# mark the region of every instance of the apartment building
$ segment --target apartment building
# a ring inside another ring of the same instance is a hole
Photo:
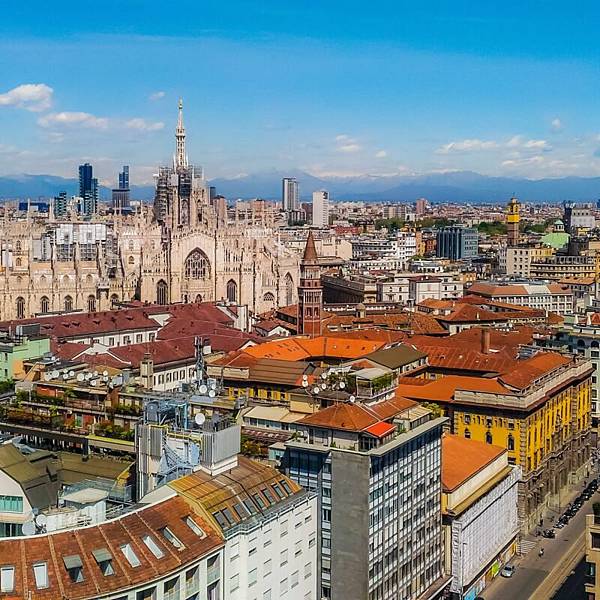
[[[433,419],[427,410],[417,422],[399,419],[417,408],[417,404],[400,398],[367,405],[351,402],[337,403],[295,423],[296,436],[285,444],[281,467],[293,480],[318,495],[318,589],[321,598],[340,600],[352,598],[374,600],[408,600],[439,597],[450,579],[444,575],[440,502],[441,434],[446,418]]]

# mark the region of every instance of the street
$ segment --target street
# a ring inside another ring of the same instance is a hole
[[[485,600],[546,600],[550,598],[576,600],[584,597],[584,588],[576,589],[577,576],[569,579],[553,597],[554,588],[557,584],[568,578],[572,571],[578,572],[581,568],[580,564],[585,553],[584,533],[585,529],[585,515],[592,512],[592,504],[600,499],[600,494],[596,493],[578,512],[564,529],[556,529],[556,539],[550,539],[530,537],[525,539],[535,541],[535,546],[524,556],[515,558],[510,562],[516,566],[516,570],[512,578],[497,577],[488,588],[484,590],[482,595]],[[539,557],[538,552],[540,548],[544,548],[544,555]]]

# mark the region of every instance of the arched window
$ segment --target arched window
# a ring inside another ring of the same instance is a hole
[[[167,284],[164,280],[160,280],[157,285],[157,304],[164,305],[168,303],[168,288]]]
[[[471,437],[471,433],[469,429],[465,429],[465,433],[464,434],[465,438],[470,439]]]
[[[130,265],[134,265],[135,263],[135,257],[132,255],[130,255],[128,259],[128,264]]]
[[[275,299],[274,295],[270,292],[266,292],[263,297],[263,301],[273,304],[275,303]]]
[[[89,295],[87,301],[87,308],[88,312],[95,312],[96,310],[96,297],[92,295]]]
[[[45,276],[43,275],[42,275],[39,280],[39,282],[41,286],[45,286],[47,284],[47,280]]]
[[[515,446],[514,442],[514,438],[512,434],[509,434],[508,436],[507,447],[509,451],[514,451],[514,446]]]
[[[599,342],[597,340],[593,340],[590,345],[593,348],[599,348],[600,346]]]
[[[110,298],[111,306],[111,308],[116,308],[119,302],[119,298],[117,294],[112,294]]]
[[[235,281],[233,280],[229,280],[227,284],[227,299],[229,302],[236,303],[237,301],[237,285]]]
[[[73,309],[73,300],[71,296],[67,294],[64,299],[64,310],[67,311],[72,311]]]
[[[195,303],[201,303],[203,300],[202,295],[198,294],[195,298]]]
[[[489,431],[487,431],[486,434],[485,439],[486,437],[486,443],[491,444],[493,443],[492,437],[492,433]]]
[[[134,249],[134,244],[133,240],[130,240],[128,246],[129,251],[133,251]]]
[[[24,298],[19,296],[16,300],[16,315],[18,319],[23,319],[25,316],[25,302]]]
[[[285,295],[285,301],[287,306],[293,304],[294,292],[294,284],[293,279],[290,273],[287,273],[284,279]]]
[[[22,263],[21,258],[16,258],[16,259],[15,263],[16,267],[21,267],[22,265]]]
[[[584,347],[585,345],[585,341],[581,339],[580,338],[577,342],[577,346],[580,347]]]
[[[200,249],[194,249],[188,256],[185,262],[185,278],[195,280],[203,280],[210,277],[210,264],[206,255]]]
[[[70,279],[69,275],[64,275],[62,279],[63,285],[67,286],[70,285]]]
[[[48,313],[50,309],[50,302],[48,297],[47,296],[43,296],[40,300],[40,312],[43,313]]]
[[[21,252],[22,250],[22,246],[20,241],[16,241],[15,246],[15,251],[17,252]]]
[[[89,275],[86,275],[86,283],[89,284],[93,284],[93,280],[94,280],[93,276],[91,274],[87,274]]]

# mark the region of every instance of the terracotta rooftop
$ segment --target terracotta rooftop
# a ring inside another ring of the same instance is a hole
[[[173,497],[164,501],[99,525],[68,530],[25,538],[3,538],[0,542],[0,564],[14,566],[14,591],[2,594],[2,598],[14,600],[29,597],[26,592],[31,591],[31,600],[57,600],[61,598],[80,600],[127,592],[129,588],[164,577],[177,570],[220,548],[224,542],[218,530],[203,518],[193,513],[187,503],[180,497]],[[33,569],[34,563],[46,563],[48,588],[35,589]],[[183,546],[178,549],[164,537],[162,530],[167,525]],[[143,542],[144,536],[151,536],[162,557],[157,558]],[[110,561],[113,572],[110,576],[104,575],[99,564],[100,557]],[[83,580],[75,584],[69,574],[67,566],[79,568]],[[120,548],[127,544],[138,563],[134,567]],[[200,530],[200,536],[185,522],[189,517]]]
[[[482,442],[464,438],[456,435],[444,434],[442,438],[441,461],[443,491],[448,493],[455,490],[508,451],[504,448],[498,447]]]
[[[570,363],[572,358],[553,352],[539,352],[531,358],[525,360],[519,361],[517,365],[499,377],[499,380],[511,388],[524,389],[528,387],[541,377]]]

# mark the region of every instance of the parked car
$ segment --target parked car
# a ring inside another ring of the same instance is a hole
[[[513,565],[505,565],[503,569],[502,569],[500,573],[502,577],[509,578],[511,578],[514,574],[515,570],[515,566]]]
[[[554,529],[547,529],[543,531],[542,535],[544,538],[548,538],[552,539],[556,537],[556,534]]]
[[[565,525],[565,524],[562,520],[558,520],[554,525],[554,528],[557,529],[562,529]]]

